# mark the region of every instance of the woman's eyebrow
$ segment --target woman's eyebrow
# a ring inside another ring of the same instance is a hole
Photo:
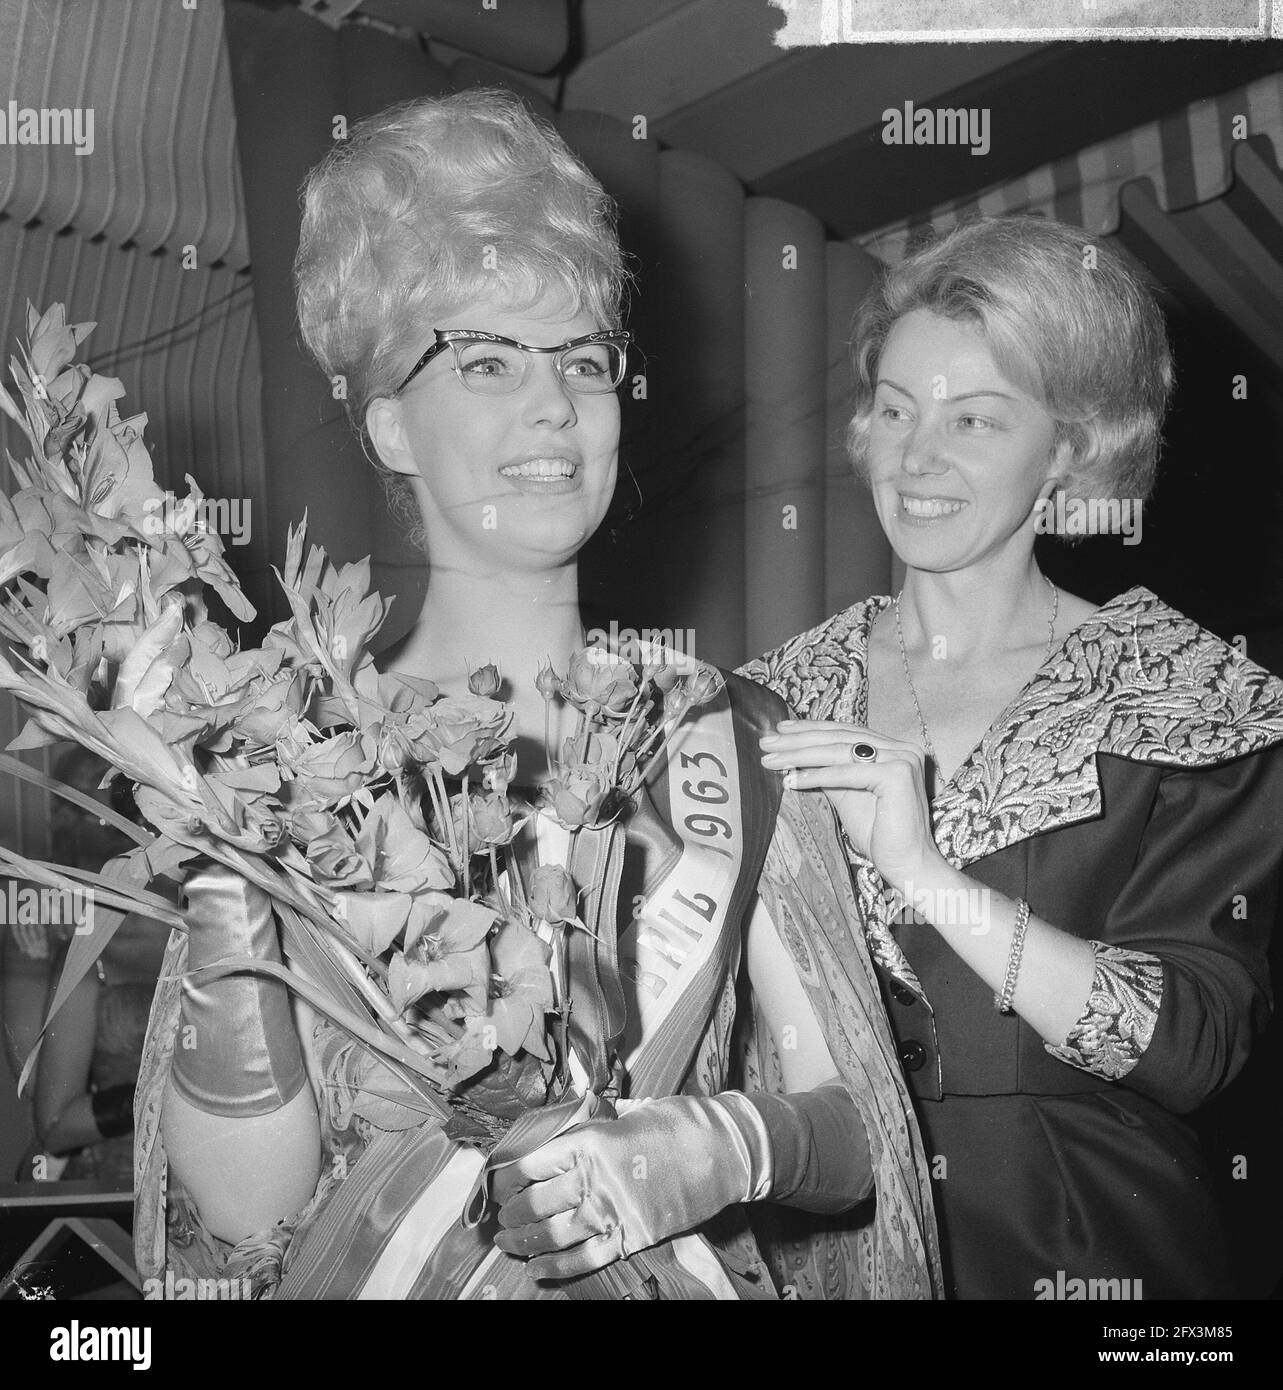
[[[996,388],[985,388],[946,397],[950,401],[962,401],[985,397],[994,397],[1014,402],[1018,399],[1009,393],[1000,390]],[[877,386],[887,386],[912,401],[914,397],[910,391],[888,378],[878,377]]]

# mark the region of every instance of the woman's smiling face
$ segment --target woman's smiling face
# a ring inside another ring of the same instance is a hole
[[[478,395],[467,390],[453,371],[454,353],[449,349],[432,360],[395,400],[374,403],[369,418],[370,432],[386,464],[411,477],[422,514],[431,563],[506,569],[540,569],[568,562],[596,530],[606,514],[615,486],[620,423],[619,401],[615,393],[586,394],[570,390],[555,371],[552,356],[532,355],[523,385],[510,395]],[[566,305],[547,295],[528,308],[516,312],[485,298],[454,312],[438,327],[481,330],[540,347],[555,346],[604,327],[586,312],[566,317]]]
[[[919,308],[894,323],[881,354],[867,451],[869,478],[879,519],[897,555],[912,568],[950,572],[968,567],[1010,545],[1033,546],[1033,506],[1063,476],[1066,450],[1055,445],[1055,422],[1039,402],[1011,382],[1000,370],[978,325]]]

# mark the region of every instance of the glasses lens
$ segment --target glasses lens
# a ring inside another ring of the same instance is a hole
[[[519,348],[492,342],[456,342],[454,345],[459,376],[468,389],[479,394],[492,395],[512,393],[519,389],[524,379],[527,359]]]
[[[623,350],[616,344],[605,342],[579,345],[565,352],[559,360],[559,370],[568,388],[583,393],[605,393],[614,389],[622,379],[624,366]]]

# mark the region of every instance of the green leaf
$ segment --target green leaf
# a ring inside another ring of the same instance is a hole
[[[156,840],[153,835],[95,798],[74,788],[7,754],[0,753],[0,769],[58,796],[108,823],[128,836],[141,846],[149,846]]]

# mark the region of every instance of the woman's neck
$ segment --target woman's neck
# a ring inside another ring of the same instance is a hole
[[[900,605],[904,640],[909,647],[925,647],[959,665],[981,660],[1031,644],[1045,643],[1053,606],[1051,589],[1031,555],[1018,564],[970,565],[966,570],[940,573],[913,569],[907,570]]]
[[[577,567],[573,562],[550,571],[482,574],[438,567],[432,574],[420,617],[409,633],[379,660],[382,668],[432,680],[447,694],[466,694],[469,675],[488,663],[496,664],[504,681],[498,696],[512,708],[519,785],[534,786],[549,773],[545,750],[545,731],[554,749],[575,730],[574,711],[558,698],[549,707],[535,685],[539,670],[550,663],[559,676],[566,673],[572,653],[584,643],[578,600]]]
[[[577,568],[573,563],[543,573],[486,573],[433,569],[421,613],[414,627],[388,654],[383,664],[406,674],[430,678],[448,693],[465,693],[469,674],[487,663],[495,663],[505,681],[504,698],[520,702],[528,694],[541,703],[534,682],[540,668],[550,663],[563,675],[572,652],[583,643],[583,631],[579,612]]]

